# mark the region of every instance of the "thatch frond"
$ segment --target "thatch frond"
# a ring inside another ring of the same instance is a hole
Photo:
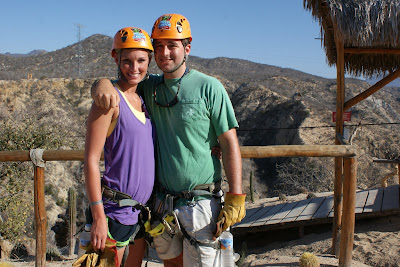
[[[400,49],[400,0],[380,0],[382,1],[371,0],[303,0],[304,9],[311,11],[314,18],[319,21],[323,38],[322,44],[326,53],[328,62],[331,66],[336,64],[336,55],[335,36],[342,38],[345,48],[373,48]],[[347,72],[352,74],[369,76],[399,69],[400,65],[400,55],[386,54],[350,54],[345,56],[345,67]]]

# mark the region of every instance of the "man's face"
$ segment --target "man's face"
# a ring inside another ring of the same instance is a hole
[[[189,55],[190,49],[190,44],[184,47],[181,40],[167,39],[158,39],[154,41],[154,50],[155,60],[159,68],[165,73],[173,73],[178,70],[187,66],[182,66],[182,61],[183,63],[185,57],[185,53]]]

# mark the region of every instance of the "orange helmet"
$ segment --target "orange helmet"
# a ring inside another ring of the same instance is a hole
[[[114,37],[112,48],[111,55],[113,55],[115,49],[132,48],[137,48],[146,49],[152,51],[154,51],[150,38],[147,32],[142,29],[134,27],[125,27],[117,32]]]
[[[177,14],[166,14],[159,17],[153,25],[151,39],[183,39],[190,38],[190,41],[192,41],[190,26],[189,22],[184,16]]]

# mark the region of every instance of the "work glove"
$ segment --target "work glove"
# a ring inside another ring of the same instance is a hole
[[[229,227],[239,222],[244,218],[246,213],[245,208],[245,200],[246,194],[234,194],[227,192],[224,205],[218,217],[217,227],[217,231],[214,237],[218,237],[224,231]]]
[[[85,253],[79,258],[71,265],[74,267],[112,267],[119,266],[116,245],[116,241],[107,238],[106,241],[105,247],[103,251],[95,251],[91,243]]]

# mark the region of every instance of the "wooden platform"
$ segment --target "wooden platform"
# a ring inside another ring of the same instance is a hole
[[[333,221],[333,194],[332,196],[312,198],[290,203],[283,203],[276,205],[251,208],[246,211],[246,217],[238,224],[232,228],[232,232],[239,234],[246,232],[252,232],[263,231],[316,224],[328,223]],[[355,210],[357,219],[368,217],[386,216],[391,214],[400,213],[399,185],[395,185],[384,188],[374,189],[356,192],[356,205]]]

